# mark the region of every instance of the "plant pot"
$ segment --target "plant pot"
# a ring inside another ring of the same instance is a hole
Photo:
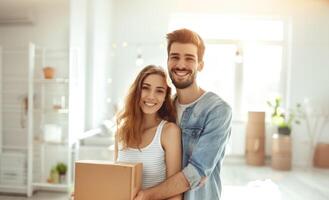
[[[292,148],[291,137],[286,135],[278,134],[273,134],[272,139],[272,162],[271,164],[273,169],[280,170],[291,170],[292,150]]]
[[[290,135],[291,133],[291,129],[288,127],[278,127],[278,133],[282,135]]]
[[[59,183],[66,183],[66,174],[60,174],[59,177]]]
[[[47,79],[53,79],[54,78],[55,70],[53,67],[45,67],[44,69],[43,67],[44,78]]]
[[[49,182],[54,183],[59,183],[60,179],[59,181],[60,178],[58,172],[55,170],[51,170],[50,179],[49,177]]]

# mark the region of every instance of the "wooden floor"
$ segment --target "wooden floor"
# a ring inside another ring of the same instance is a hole
[[[224,187],[223,192],[223,200],[233,200],[237,199],[250,200],[309,200],[329,200],[329,169],[319,169],[315,168],[311,169],[299,168],[293,168],[293,170],[287,172],[272,170],[270,166],[258,167],[248,166],[241,162],[226,162],[223,168],[222,175]]]
[[[313,169],[308,170],[300,168],[295,168],[291,171],[287,172],[276,171],[272,170],[269,166],[259,167],[246,166],[243,161],[227,160],[223,166],[222,175],[224,187],[222,200],[265,200],[325,200],[329,200],[329,170]],[[28,198],[20,196],[16,196],[0,195],[0,200],[68,200],[68,194],[64,193],[38,192],[32,198]]]

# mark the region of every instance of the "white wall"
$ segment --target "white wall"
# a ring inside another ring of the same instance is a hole
[[[313,104],[314,109],[324,109],[327,114],[329,111],[329,81],[328,77],[329,73],[329,1],[312,1],[315,3],[309,4],[307,9],[301,10],[294,15],[292,31],[293,33],[292,41],[291,70],[291,76],[290,85],[291,83],[290,100],[292,105],[298,102],[302,102],[306,98],[310,99]],[[304,165],[309,145],[308,135],[305,123],[303,123],[299,126],[295,126],[293,133],[294,139],[294,162],[299,165]],[[329,143],[329,123],[328,120],[325,127],[320,134],[319,141],[325,142]],[[319,120],[324,120],[320,118]]]
[[[213,1],[209,0],[203,1],[191,0],[173,1],[163,1],[141,0],[137,1],[123,0],[115,0],[113,4],[114,11],[113,24],[113,43],[117,43],[117,48],[112,48],[113,54],[112,74],[113,82],[113,96],[114,102],[118,101],[123,98],[128,87],[139,70],[135,65],[138,44],[141,44],[144,61],[144,65],[154,63],[166,67],[166,51],[165,47],[160,48],[159,44],[164,43],[170,15],[176,13],[194,13],[235,14],[257,16],[271,16],[291,19],[292,24],[290,68],[291,70],[288,85],[288,100],[290,105],[303,101],[305,97],[321,99],[329,97],[329,83],[328,79],[329,69],[329,2],[325,0],[305,0],[299,1],[295,0],[281,1],[274,0],[260,1],[255,0],[249,1],[240,1],[236,0],[230,1]],[[302,126],[295,128],[293,133],[294,145],[293,149],[294,153],[294,165],[306,165],[305,151],[299,145],[306,143],[306,130]],[[233,124],[233,132],[232,141],[233,145],[232,154],[241,155],[244,153],[244,135],[245,125],[237,122]],[[329,123],[321,137],[321,141],[329,141]],[[125,41],[129,43],[128,47],[122,48],[121,43]],[[268,131],[267,136],[269,136],[266,143],[270,145],[270,134]],[[270,152],[270,146],[266,146],[268,156]]]
[[[71,51],[70,54],[70,75],[74,77],[76,82],[70,85],[70,99],[71,97],[70,106],[71,114],[69,117],[69,125],[70,123],[69,131],[71,139],[74,140],[77,136],[85,131],[86,123],[86,107],[85,109],[86,101],[86,82],[87,58],[88,52],[87,48],[88,22],[88,0],[70,0],[70,20],[69,43]]]
[[[88,54],[89,72],[87,78],[87,82],[89,86],[87,92],[87,96],[89,103],[88,105],[87,116],[89,116],[88,123],[88,128],[95,128],[99,126],[108,115],[108,105],[106,102],[108,96],[109,98],[109,90],[107,82],[107,77],[109,73],[110,68],[110,64],[111,58],[108,56],[110,51],[111,43],[112,29],[111,31],[112,6],[111,1],[105,0],[94,0],[89,2],[89,11],[90,13],[88,23],[89,21],[88,40]]]
[[[68,50],[69,45],[68,41],[69,35],[69,2],[65,0],[60,0],[58,1],[35,1],[25,5],[33,14],[35,19],[33,24],[18,24],[0,25],[0,44],[4,50],[27,50],[28,44],[30,41],[40,46],[53,49]],[[11,75],[15,75],[17,79],[26,79],[28,70],[27,53],[26,55],[17,57],[16,60],[17,64],[11,63],[12,67],[6,68],[6,71],[3,71],[3,75],[9,76]],[[16,132],[16,131],[9,134],[5,134],[3,140],[4,145],[20,146],[22,147],[26,145],[26,132]],[[22,91],[22,95],[27,93],[27,84],[17,83],[14,91]],[[12,119],[4,118],[6,120],[12,123],[16,123],[19,127],[19,118]],[[20,106],[17,95],[11,99],[7,98],[7,100],[17,101],[17,106]]]
[[[82,56],[89,57],[84,62],[88,66],[90,78],[85,84],[98,82],[92,69],[99,67],[98,63],[109,68],[101,68],[98,72],[109,73],[113,81],[109,93],[111,95],[113,104],[123,99],[128,87],[139,70],[136,66],[137,49],[140,48],[144,61],[144,65],[151,64],[166,66],[166,57],[165,36],[167,32],[170,15],[176,13],[195,13],[234,14],[258,16],[270,16],[291,17],[292,26],[291,55],[290,61],[291,65],[291,74],[289,84],[290,94],[288,98],[290,105],[303,101],[304,97],[320,99],[328,98],[329,92],[328,76],[329,72],[329,2],[325,0],[291,0],[241,1],[235,0],[227,1],[221,0],[217,1],[207,0],[203,1],[195,0],[168,1],[137,0],[87,1],[75,1],[77,18],[81,20],[79,26],[71,29],[75,34],[71,35],[71,46],[82,48]],[[69,14],[68,1],[62,0],[60,1],[39,1],[44,2],[33,6],[36,20],[34,25],[0,26],[0,44],[6,47],[14,48],[26,45],[28,41],[33,41],[42,46],[57,48],[69,48]],[[295,128],[293,133],[294,141],[294,165],[305,165],[305,153],[299,145],[307,143],[306,128],[302,125]],[[231,154],[241,155],[244,153],[244,137],[245,123],[237,122],[233,125],[232,147]],[[95,105],[95,98],[103,98],[103,96],[92,97],[96,89],[105,90],[91,85],[87,90],[86,97],[87,105]],[[321,136],[321,141],[329,141],[329,124]],[[91,129],[94,125],[91,119],[86,119],[86,127]],[[17,142],[18,135],[12,135],[6,142]],[[96,109],[90,107],[85,116],[91,116]],[[128,47],[122,47],[122,42],[127,42]],[[116,44],[116,48],[108,49],[112,44]],[[70,22],[79,23],[77,19]],[[96,30],[107,30],[101,33]],[[269,146],[267,146],[267,154],[269,154]],[[269,137],[266,144],[270,144]],[[104,103],[103,99],[97,102]],[[267,136],[271,135],[268,131]]]
[[[136,67],[136,61],[138,48],[140,47],[144,61],[143,66],[150,64],[160,65],[166,68],[166,54],[165,45],[161,47],[158,45],[165,44],[165,34],[167,33],[167,26],[172,7],[172,1],[155,1],[149,0],[137,1],[117,0],[113,2],[114,12],[113,20],[114,22],[113,33],[113,41],[117,46],[117,48],[112,48],[113,54],[112,74],[113,82],[113,99],[114,103],[122,100],[129,86],[140,70]],[[127,42],[128,46],[123,49],[122,45],[123,42]]]
[[[107,102],[107,98],[110,97],[111,90],[108,88],[107,79],[110,73],[110,63],[111,59],[110,54],[112,30],[112,1],[104,0],[71,0],[70,14],[71,18],[70,47],[72,48],[78,49],[80,53],[78,57],[81,68],[81,77],[83,77],[84,96],[83,103],[85,105],[83,113],[84,129],[87,130],[99,127],[103,120],[110,117],[109,112],[111,108]]]
[[[33,12],[35,19],[33,25],[25,24],[21,25],[19,24],[1,25],[0,28],[1,35],[0,39],[0,43],[4,46],[13,48],[17,47],[21,47],[26,44],[30,41],[32,41],[39,45],[44,47],[61,48],[68,48],[69,42],[68,44],[69,18],[69,8],[68,6],[69,4],[67,0],[60,0],[58,1],[40,1],[37,3],[31,3],[30,6],[26,6]]]

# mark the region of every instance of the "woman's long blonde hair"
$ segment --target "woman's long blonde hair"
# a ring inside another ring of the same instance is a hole
[[[118,142],[122,143],[124,149],[131,145],[137,146],[138,148],[141,143],[142,124],[143,118],[143,113],[141,109],[139,104],[141,96],[142,84],[146,77],[150,75],[154,74],[162,76],[165,80],[167,82],[167,75],[165,71],[160,67],[152,65],[148,65],[140,72],[135,80],[131,86],[126,97],[124,107],[121,111],[117,113],[117,138]],[[162,119],[172,122],[176,122],[176,112],[174,108],[173,102],[171,98],[171,89],[167,83],[167,85],[167,89],[165,99],[162,106],[158,111],[158,116]]]

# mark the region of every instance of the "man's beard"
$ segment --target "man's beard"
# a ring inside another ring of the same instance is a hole
[[[188,87],[193,84],[196,77],[196,73],[193,73],[190,69],[189,71],[190,75],[187,80],[183,81],[179,81],[179,82],[174,79],[174,75],[173,74],[175,70],[176,69],[172,69],[169,74],[170,78],[171,78],[172,82],[176,88],[177,89],[184,89]]]

